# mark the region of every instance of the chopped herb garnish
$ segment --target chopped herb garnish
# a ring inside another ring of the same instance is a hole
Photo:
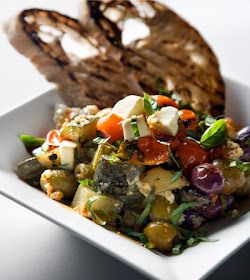
[[[135,116],[134,115],[131,119],[131,125],[133,132],[135,140],[139,140],[137,139],[140,137],[138,125],[137,121],[137,117]]]
[[[138,218],[136,223],[137,225],[141,225],[148,216],[150,212],[154,198],[155,194],[155,188],[153,187],[150,192],[147,199],[146,204],[146,205],[143,211]]]
[[[85,180],[80,180],[79,183],[84,186],[89,186],[87,187],[93,186],[93,185],[95,182],[95,180],[89,179],[83,179]]]
[[[246,172],[250,170],[250,162],[243,162],[240,160],[234,160],[236,161],[232,161],[230,164],[230,167],[236,167],[242,171],[242,172]]]
[[[182,250],[181,249],[181,244],[177,244],[172,248],[172,252],[174,255],[178,255],[181,254]]]
[[[184,203],[180,204],[177,208],[172,211],[170,217],[171,223],[174,225],[178,225],[180,221],[185,210],[190,209],[188,208],[192,208],[198,203],[196,202],[192,202],[188,203]]]
[[[182,170],[179,170],[175,172],[172,177],[170,182],[171,184],[177,181],[182,175]]]
[[[149,116],[156,112],[156,111],[160,110],[160,108],[157,103],[155,99],[149,95],[145,93],[144,94],[144,108],[147,115]]]
[[[224,119],[221,119],[216,121],[205,131],[200,140],[200,144],[204,147],[209,149],[210,148],[216,147],[224,143],[227,137],[227,133],[226,124]]]
[[[28,150],[32,150],[39,147],[45,142],[45,138],[41,138],[32,136],[27,134],[24,134],[19,136],[20,139]]]

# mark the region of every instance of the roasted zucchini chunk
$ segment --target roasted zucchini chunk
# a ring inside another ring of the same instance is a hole
[[[98,118],[92,116],[80,115],[75,118],[75,119],[64,125],[63,126],[60,131],[61,137],[66,140],[68,140],[74,142],[78,142],[82,143],[92,139],[96,137],[96,126],[97,120]]]

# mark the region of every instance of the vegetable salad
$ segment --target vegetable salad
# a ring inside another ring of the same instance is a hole
[[[99,225],[131,237],[150,249],[179,254],[186,248],[193,246],[202,241],[208,241],[202,226],[207,222],[230,215],[236,217],[238,213],[234,202],[250,194],[250,126],[240,130],[231,118],[215,117],[192,110],[189,104],[185,104],[172,92],[161,90],[158,95],[149,95],[145,93],[143,97],[130,95],[117,102],[113,108],[106,108],[101,110],[94,105],[89,105],[83,108],[71,108],[61,104],[56,104],[54,120],[56,129],[49,131],[45,138],[39,138],[28,135],[21,135],[20,138],[32,156],[19,164],[16,169],[18,176],[32,185],[40,187],[51,199],[70,205],[79,214],[92,220]]]

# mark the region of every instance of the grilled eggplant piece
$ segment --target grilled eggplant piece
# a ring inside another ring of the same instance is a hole
[[[50,81],[56,83],[62,93],[62,96],[68,105],[80,107],[87,104],[95,104],[101,108],[111,106],[120,99],[131,93],[141,95],[143,91],[153,94],[157,94],[156,77],[162,77],[162,86],[174,91],[185,103],[190,102],[194,109],[217,115],[224,112],[224,96],[225,90],[216,57],[210,48],[198,32],[170,9],[154,1],[89,1],[85,2],[81,23],[76,20],[55,12],[36,9],[26,10],[22,12],[12,21],[4,27],[11,43],[18,51],[31,59],[38,69]],[[148,28],[150,34],[125,45],[122,40],[124,28],[128,19],[137,20]],[[78,55],[73,56],[66,50],[63,40],[67,37],[76,38],[77,42],[83,45],[87,42],[93,48],[92,56],[83,58]]]
[[[45,167],[34,157],[27,159],[24,161],[18,164],[16,168],[16,172],[19,177],[25,180],[31,180],[34,178],[38,177],[42,174],[45,169]]]

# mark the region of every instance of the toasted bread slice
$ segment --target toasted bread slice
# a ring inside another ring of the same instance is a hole
[[[57,85],[66,103],[70,106],[83,106],[87,104],[95,104],[102,108],[111,106],[120,99],[132,93],[139,95],[146,91],[152,94],[157,94],[156,77],[161,77],[165,87],[171,90],[185,102],[190,102],[194,109],[217,115],[223,113],[224,107],[224,84],[220,74],[217,59],[209,47],[196,30],[168,8],[156,2],[144,1],[139,5],[133,1],[87,1],[81,22],[56,12],[36,9],[26,10],[17,15],[15,19],[5,25],[5,30],[11,43],[18,51],[31,59],[41,73],[45,75],[47,79]],[[122,43],[122,27],[126,21],[132,18],[137,19],[144,23],[149,29],[150,33],[146,38],[139,39],[127,45]],[[87,44],[93,55],[82,57],[82,52],[73,55],[68,50],[63,42],[68,38],[83,46]],[[114,20],[107,11],[111,10],[120,16]]]

